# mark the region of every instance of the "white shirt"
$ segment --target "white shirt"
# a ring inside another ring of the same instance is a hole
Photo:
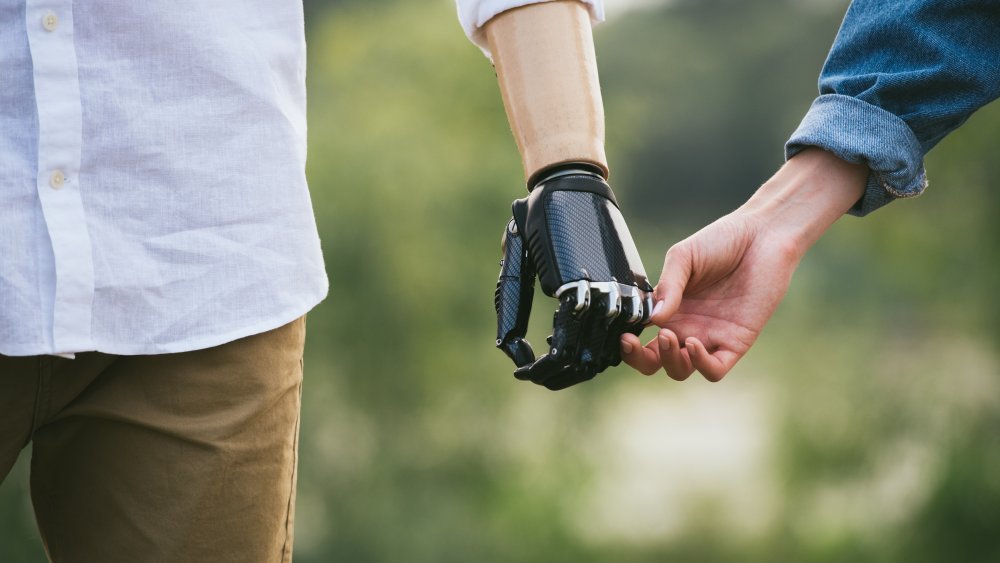
[[[456,0],[459,18],[463,28],[470,40],[478,46],[487,57],[491,57],[485,35],[482,28],[490,19],[504,11],[514,8],[554,0]],[[592,21],[596,23],[604,20],[605,16],[603,0],[579,0],[588,5]]]
[[[117,354],[154,354],[206,348],[279,326],[306,313],[326,295],[327,281],[305,178],[305,47],[301,1],[292,0],[174,0],[166,3],[135,0],[0,0],[0,355],[27,355],[99,351]]]
[[[305,88],[305,43],[300,0],[175,0],[167,3],[132,0],[0,0],[0,354],[16,356],[97,351],[122,355],[170,353],[207,348],[280,326],[306,313],[326,296],[328,285],[304,173],[306,153]],[[501,11],[542,0],[458,0],[460,19],[469,37],[486,50],[480,27]],[[604,17],[600,0],[587,0],[595,20]]]

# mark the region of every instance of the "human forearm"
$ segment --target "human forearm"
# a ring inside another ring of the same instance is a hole
[[[826,151],[812,148],[803,151],[792,158],[749,199],[738,211],[754,218],[760,227],[781,240],[789,241],[789,250],[796,259],[801,257],[837,219],[846,213],[863,196],[868,169],[865,165],[846,162]]]
[[[604,114],[591,30],[590,16],[584,4],[574,1],[558,1],[530,5],[504,12],[488,22],[485,28],[507,114],[522,160],[526,179],[551,166],[568,162],[585,162],[598,166],[606,177],[608,169],[604,148]]]

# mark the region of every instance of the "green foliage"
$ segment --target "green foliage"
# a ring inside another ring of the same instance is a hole
[[[46,561],[45,554],[37,534],[29,498],[26,489],[28,470],[27,456],[22,454],[21,458],[11,471],[0,489],[0,561],[16,563],[33,563]]]
[[[837,224],[804,261],[786,301],[753,351],[722,384],[646,379],[620,367],[585,385],[555,394],[513,380],[507,360],[493,348],[492,290],[510,201],[523,192],[519,161],[488,64],[460,33],[450,1],[309,1],[310,183],[331,281],[331,296],[309,316],[295,559],[302,562],[696,562],[984,561],[1000,559],[993,529],[1000,516],[1000,397],[997,350],[1000,267],[1000,161],[992,155],[1000,125],[1000,108],[987,108],[928,158],[931,185],[927,196]],[[783,142],[814,97],[817,72],[845,5],[817,0],[685,0],[623,14],[597,30],[613,180],[652,277],[670,243],[736,206],[780,164]],[[25,459],[0,489],[0,561],[41,561],[25,492]],[[534,341],[544,337],[552,303],[539,298],[534,317]]]
[[[710,0],[678,2],[673,8],[644,12],[614,21],[598,34],[598,51],[607,110],[609,150],[617,186],[627,186],[641,203],[631,215],[655,223],[669,222],[671,230],[690,232],[741,204],[783,161],[783,144],[815,97],[817,73],[836,31],[844,2],[804,2],[792,0],[757,2]],[[663,210],[670,210],[669,219],[663,218]]]

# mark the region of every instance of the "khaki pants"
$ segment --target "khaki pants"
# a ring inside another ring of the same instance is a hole
[[[31,494],[38,525],[50,559],[56,562],[273,562],[291,560],[304,318],[277,329],[206,350],[156,356],[113,356],[96,353],[79,354],[75,360],[46,357],[17,358],[0,356],[0,479],[6,476],[21,450],[31,441]]]

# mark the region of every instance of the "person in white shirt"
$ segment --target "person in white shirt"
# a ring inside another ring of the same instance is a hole
[[[327,281],[305,178],[305,48],[301,2],[289,0],[138,2],[134,0],[17,0],[0,4],[0,355],[0,476],[5,476],[26,444],[33,443],[31,487],[37,522],[52,561],[290,561],[305,314],[326,296]],[[555,2],[567,9],[553,11],[531,0],[458,0],[462,23],[474,42],[501,54],[521,33],[498,33],[487,39],[493,16],[519,8],[519,21],[548,20],[557,30],[567,17],[579,24],[579,9],[599,19],[601,2]],[[607,170],[594,139],[562,145],[585,151],[526,148],[526,168],[583,159]],[[556,48],[562,68],[592,71],[592,55]],[[510,64],[511,76],[545,72],[529,60]],[[507,104],[516,104],[527,94],[513,86],[504,91]],[[530,119],[514,122],[514,130],[529,130]],[[597,122],[582,128],[594,134]]]

